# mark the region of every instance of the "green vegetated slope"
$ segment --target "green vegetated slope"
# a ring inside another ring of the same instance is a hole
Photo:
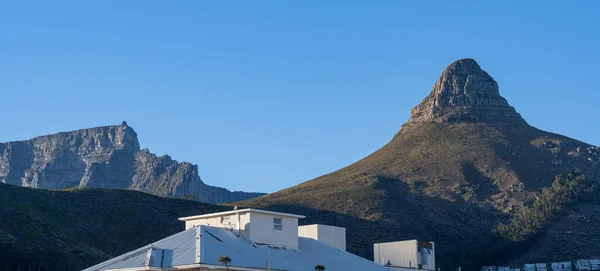
[[[529,125],[499,93],[497,83],[471,59],[463,59],[451,64],[437,81],[431,93],[412,112],[409,120],[387,145],[360,161],[334,172],[281,191],[240,203],[250,206],[288,211],[304,211],[310,214],[307,221],[348,227],[348,242],[349,250],[369,259],[373,258],[372,243],[411,239],[418,239],[436,242],[436,258],[439,266],[451,270],[460,265],[467,270],[476,270],[482,265],[559,259],[566,260],[600,254],[600,248],[591,244],[600,242],[600,236],[585,235],[593,241],[581,241],[581,247],[576,250],[561,249],[557,244],[551,254],[544,254],[548,247],[536,248],[534,244],[547,244],[558,240],[573,239],[577,242],[583,236],[562,228],[577,228],[579,221],[563,218],[576,203],[563,201],[564,210],[552,214],[545,220],[535,225],[538,229],[517,239],[512,231],[528,230],[518,223],[510,230],[499,231],[500,223],[508,223],[520,214],[532,216],[535,212],[523,213],[524,208],[534,203],[544,187],[552,186],[556,175],[569,173],[577,169],[589,179],[596,183],[600,152],[597,147],[563,136],[539,130]],[[599,206],[589,203],[585,209],[594,215]],[[584,216],[587,221],[596,221],[596,215]],[[587,198],[573,202],[592,202]]]
[[[417,127],[405,127],[389,144],[361,161],[335,172],[287,189],[242,203],[250,206],[308,213],[307,223],[314,222],[348,227],[349,240],[349,250],[369,259],[372,259],[372,243],[411,239],[431,240],[436,242],[438,264],[447,268],[460,265],[473,268],[486,264],[501,263],[519,255],[515,253],[501,253],[497,250],[503,242],[504,235],[493,234],[499,223],[505,222],[525,204],[534,201],[542,186],[552,184],[555,175],[579,168],[588,173],[594,172],[594,164],[578,159],[570,159],[567,154],[556,154],[547,148],[540,148],[538,142],[557,142],[557,146],[568,149],[587,145],[571,139],[524,126],[481,124],[433,124]],[[582,256],[593,251],[600,254],[600,250],[592,246],[592,250],[582,250],[578,252],[559,250],[555,258],[576,254]],[[580,238],[563,231],[555,236],[560,238]],[[549,163],[551,159],[564,159],[562,166]],[[548,259],[535,256],[523,260]],[[525,248],[526,244],[518,247]]]
[[[0,270],[39,270],[79,270],[121,254],[183,230],[184,226],[183,222],[177,220],[178,217],[219,211],[231,208],[184,200],[162,198],[144,193],[124,190],[90,189],[54,191],[30,189],[0,183]]]

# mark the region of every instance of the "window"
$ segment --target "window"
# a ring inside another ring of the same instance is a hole
[[[273,218],[274,230],[282,230],[282,218],[280,217],[275,217]]]

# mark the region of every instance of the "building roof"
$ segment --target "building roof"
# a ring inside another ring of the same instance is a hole
[[[257,209],[253,209],[249,208],[248,209],[244,209],[228,211],[201,215],[192,216],[177,218],[181,221],[196,220],[194,219],[208,218],[221,216],[234,214],[241,213],[245,213],[250,212],[266,214],[270,215],[279,216],[298,218],[305,218],[305,216],[293,214],[276,212],[269,211]]]
[[[94,266],[83,271],[103,271],[124,269],[131,270],[165,270],[191,268],[224,266],[217,261],[221,255],[228,255],[232,260],[229,266],[229,270],[248,270],[265,269],[266,260],[270,262],[271,270],[300,271],[313,271],[316,265],[323,265],[329,270],[364,271],[389,271],[386,267],[344,251],[335,248],[313,239],[299,237],[299,249],[285,249],[253,244],[229,229],[206,226],[196,226],[187,230]]]
[[[163,266],[175,266],[193,264],[195,263],[196,243],[196,231],[193,227],[192,229],[181,232],[170,236],[166,238],[145,246],[119,256],[86,269],[84,271],[109,270],[137,267],[153,267],[153,259],[147,262],[148,255],[154,249],[158,249],[169,250],[169,254],[173,255],[166,261],[163,261]]]

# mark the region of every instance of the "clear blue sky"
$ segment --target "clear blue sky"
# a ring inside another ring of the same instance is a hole
[[[273,192],[333,171],[358,160],[386,144],[408,118],[410,110],[425,97],[446,65],[459,58],[472,57],[499,82],[501,94],[534,126],[600,145],[600,21],[600,1],[361,1],[121,1],[0,1],[0,112],[2,119],[1,142],[26,139],[40,135],[88,127],[119,124],[125,119],[138,133],[141,145],[158,154],[169,154],[176,160],[197,163],[204,182],[234,190]]]

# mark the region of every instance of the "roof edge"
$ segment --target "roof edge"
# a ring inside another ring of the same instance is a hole
[[[222,265],[206,264],[201,263],[199,264],[195,264],[183,265],[171,267],[142,267],[128,268],[112,269],[109,271],[161,271],[182,270],[196,270],[199,268],[207,268],[214,269],[223,267]],[[244,271],[249,271],[258,270],[255,268],[250,268],[234,266],[229,265],[229,270]],[[276,271],[285,271],[280,269],[271,269],[269,270]]]
[[[321,224],[315,223],[317,224],[313,224],[299,225],[298,227],[316,226],[322,226],[334,228],[343,229],[345,230],[347,228],[343,227],[330,225],[325,224]]]
[[[280,216],[296,218],[305,218],[305,216],[301,215],[269,211],[265,210],[248,208],[244,209],[228,211],[223,212],[213,213],[206,214],[193,216],[183,217],[178,218],[179,221],[186,221],[204,218],[208,218],[239,213],[257,213],[273,215]]]
[[[132,256],[132,254],[145,252],[150,248],[154,247],[154,244],[184,233],[195,228],[190,228],[192,229],[185,230],[166,237],[141,247],[122,254],[110,259],[84,269],[81,271],[97,271],[109,266],[119,261],[121,261],[126,257]],[[126,270],[164,270],[156,267],[151,267],[145,266],[143,267],[137,267],[123,268]],[[121,270],[119,269],[106,269],[109,270]]]

